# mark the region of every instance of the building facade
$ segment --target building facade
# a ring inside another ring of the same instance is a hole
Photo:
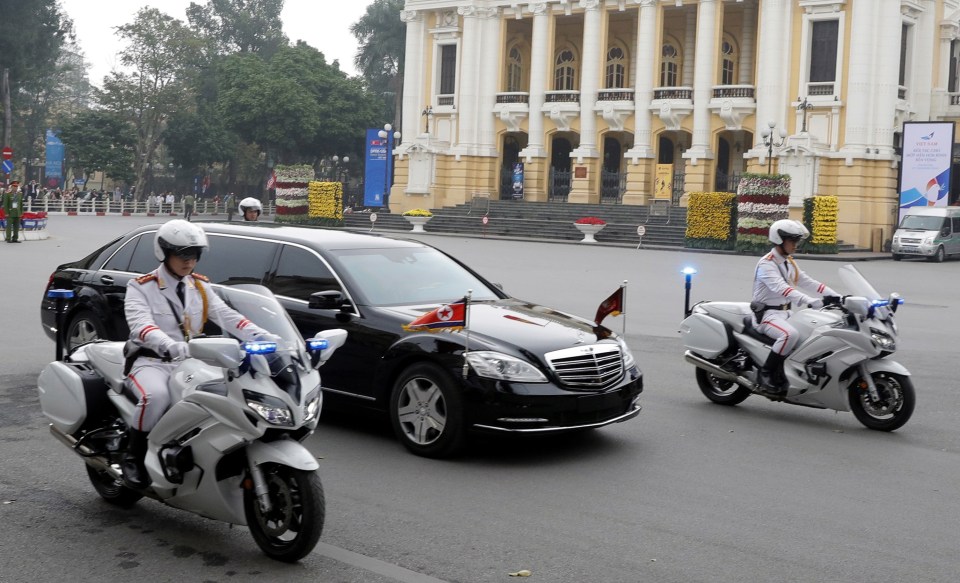
[[[840,240],[876,250],[891,236],[897,214],[900,135],[905,121],[960,120],[960,90],[957,73],[960,50],[960,0],[407,0],[402,16],[407,28],[401,144],[397,148],[396,178],[388,203],[394,213],[418,207],[436,208],[470,202],[474,197],[515,198],[515,172],[522,163],[523,200],[643,205],[659,199],[683,206],[690,191],[734,191],[742,172],[780,172],[792,177],[791,213],[799,219],[804,197],[835,194],[840,200]]]

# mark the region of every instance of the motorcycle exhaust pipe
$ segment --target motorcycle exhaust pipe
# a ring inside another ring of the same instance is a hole
[[[684,357],[687,362],[697,367],[705,370],[715,377],[733,382],[742,386],[754,392],[760,392],[758,387],[755,383],[744,377],[723,369],[716,365],[689,351],[685,351]]]
[[[92,450],[83,445],[77,446],[77,439],[70,435],[63,432],[52,424],[50,424],[50,433],[61,442],[82,457],[87,464],[97,470],[106,472],[112,477],[118,480],[121,479],[121,474],[104,458],[95,454]]]

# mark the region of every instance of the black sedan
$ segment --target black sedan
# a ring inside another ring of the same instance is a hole
[[[430,457],[450,456],[460,448],[468,431],[511,433],[545,433],[588,429],[631,419],[639,413],[643,376],[624,341],[610,330],[585,319],[511,297],[451,256],[420,242],[335,230],[267,224],[202,223],[211,245],[196,268],[217,285],[263,284],[276,294],[305,338],[330,327],[347,329],[348,341],[322,369],[325,394],[331,401],[387,411],[399,440],[413,453]],[[41,306],[42,326],[52,339],[59,333],[68,349],[96,339],[123,340],[129,335],[122,308],[127,281],[158,266],[152,250],[157,225],[142,227],[110,242],[83,259],[59,266],[50,278],[48,289],[68,288],[76,294],[66,307],[62,330],[57,329],[55,303],[44,296]],[[442,306],[441,314],[470,292],[463,329],[406,330],[404,326]]]

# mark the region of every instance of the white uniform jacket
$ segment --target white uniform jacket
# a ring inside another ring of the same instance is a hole
[[[825,295],[838,295],[834,291],[821,282],[815,280],[799,269],[795,262],[782,255],[777,248],[773,249],[759,260],[756,268],[753,292],[753,301],[764,303],[768,306],[782,306],[795,303],[804,306]],[[802,291],[817,295],[812,297]]]
[[[238,337],[243,340],[251,340],[267,333],[263,329],[253,324],[245,317],[228,306],[210,287],[209,280],[200,274],[192,274],[184,277],[184,304],[177,295],[177,284],[181,281],[161,264],[157,269],[128,283],[125,301],[125,315],[130,331],[130,338],[137,344],[163,356],[174,343],[187,341],[201,333],[205,322],[209,318],[218,324],[224,333]]]

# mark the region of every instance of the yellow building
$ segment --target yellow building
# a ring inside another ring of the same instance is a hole
[[[396,179],[388,201],[392,211],[458,205],[478,196],[513,198],[513,166],[523,162],[523,200],[643,205],[660,196],[682,206],[693,191],[734,190],[742,172],[777,172],[792,175],[791,214],[799,219],[804,197],[833,194],[840,198],[840,239],[861,247],[877,247],[890,237],[896,217],[900,141],[903,122],[960,119],[957,70],[960,56],[960,0],[407,0],[402,16],[407,27],[402,124],[404,139],[397,149]],[[951,204],[960,189],[951,187]]]

